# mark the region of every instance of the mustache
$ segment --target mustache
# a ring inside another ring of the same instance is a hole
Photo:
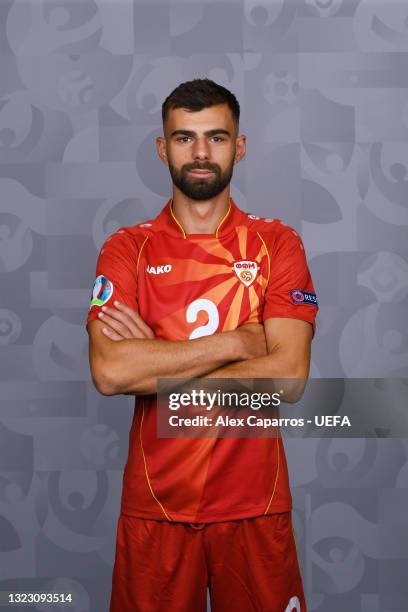
[[[217,165],[205,164],[200,164],[194,163],[196,164],[188,164],[183,166],[183,170],[185,171],[194,170],[206,170],[214,172],[218,172],[218,167]]]

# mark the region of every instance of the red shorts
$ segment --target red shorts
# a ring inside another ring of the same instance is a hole
[[[299,568],[290,512],[253,518],[206,524],[194,524],[135,518],[121,514],[118,521],[115,563],[113,573],[110,612],[205,612],[209,587],[212,612],[306,612],[306,607]]]

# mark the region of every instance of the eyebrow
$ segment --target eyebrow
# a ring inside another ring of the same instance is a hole
[[[223,134],[229,136],[231,135],[229,131],[225,129],[221,128],[217,128],[215,129],[209,130],[203,133],[206,137],[210,136],[214,136],[219,134]],[[195,131],[179,129],[175,130],[171,133],[172,137],[176,135],[191,136],[196,136],[197,134]]]

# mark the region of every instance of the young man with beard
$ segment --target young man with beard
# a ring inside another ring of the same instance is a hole
[[[159,377],[288,378],[306,380],[309,371],[310,349],[317,304],[301,240],[295,231],[274,219],[263,219],[239,210],[229,194],[234,165],[245,156],[245,136],[239,133],[239,105],[233,93],[206,78],[180,84],[167,98],[162,106],[164,136],[156,139],[159,158],[168,166],[173,182],[173,195],[156,218],[137,225],[121,228],[105,241],[98,258],[95,284],[88,317],[92,378],[103,395],[134,394],[138,396],[129,441],[129,454],[124,473],[110,612],[203,612],[206,608],[206,591],[209,586],[212,612],[242,611],[305,612],[306,608],[291,521],[292,502],[282,438],[158,438],[157,429],[156,384]]]

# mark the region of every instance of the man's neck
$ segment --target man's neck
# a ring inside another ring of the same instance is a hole
[[[175,216],[178,221],[182,226],[186,234],[214,234],[221,221],[227,213],[230,203],[230,198],[229,189],[227,188],[217,196],[211,200],[199,201],[190,199],[180,192],[173,190],[172,208]]]

